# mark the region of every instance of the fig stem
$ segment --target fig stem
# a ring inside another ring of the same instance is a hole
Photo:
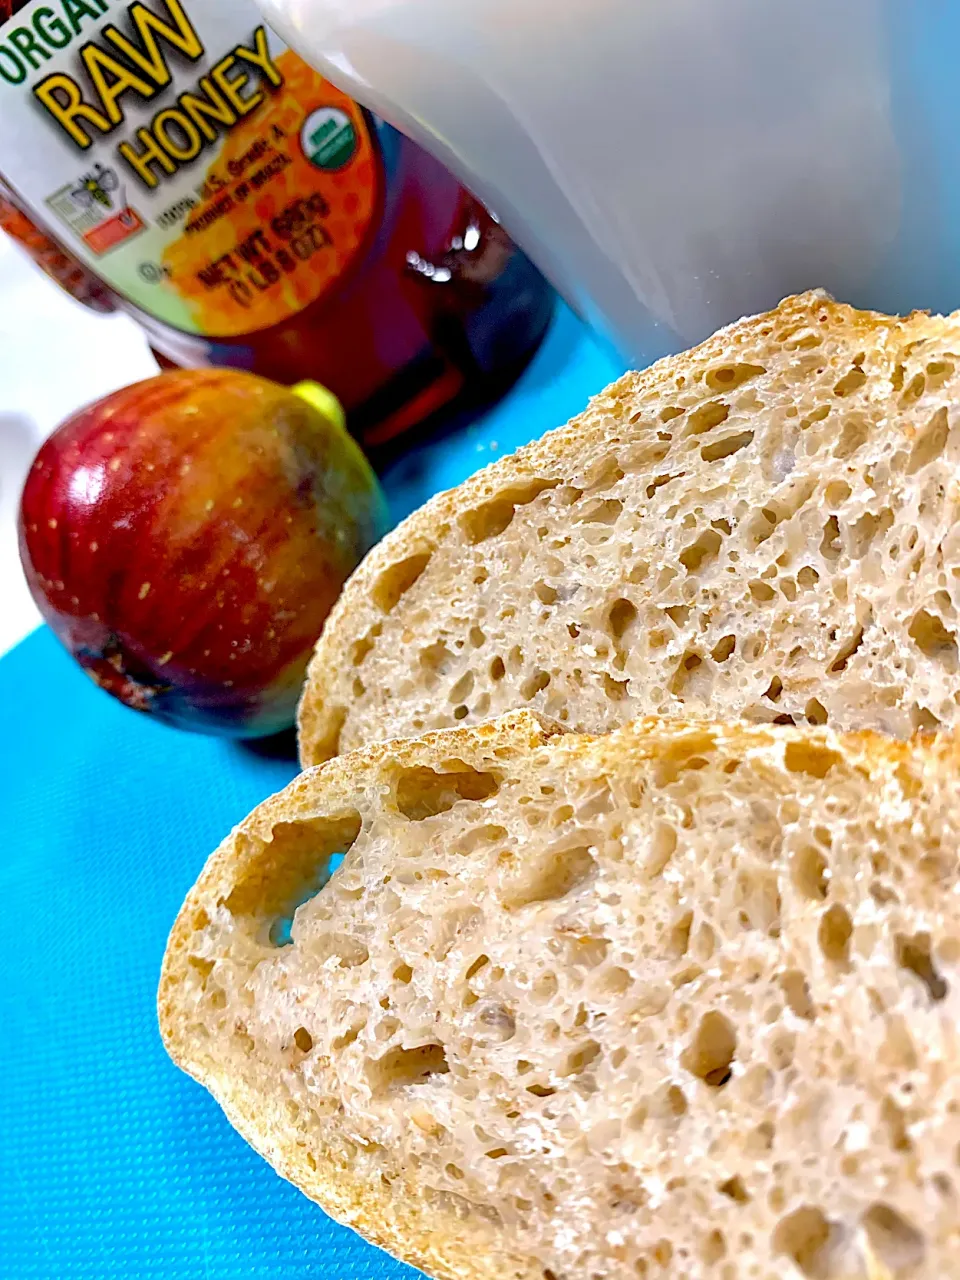
[[[345,433],[347,425],[345,413],[339,400],[330,390],[318,383],[310,380],[304,380],[293,386],[291,391],[315,409],[324,417]]]
[[[372,485],[380,496],[385,512],[387,507],[376,474],[362,448],[348,430],[346,415],[340,402],[334,394],[321,384],[310,380],[304,380],[292,386],[290,390],[314,409],[339,432],[343,449],[351,453],[357,466],[361,468],[368,484]]]

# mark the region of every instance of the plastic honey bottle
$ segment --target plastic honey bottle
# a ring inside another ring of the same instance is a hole
[[[553,291],[489,213],[432,157],[356,104],[284,46],[262,22],[251,0],[0,0],[0,225],[61,285],[94,310],[126,310],[141,324],[162,366],[230,365],[290,383],[309,377],[329,385],[344,403],[354,432],[369,448],[384,447],[421,422],[489,402],[506,388],[538,347],[553,311]]]

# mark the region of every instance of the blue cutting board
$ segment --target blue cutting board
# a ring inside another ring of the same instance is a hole
[[[0,661],[0,1277],[54,1280],[239,1280],[399,1280],[416,1276],[332,1221],[263,1163],[230,1128],[208,1094],[172,1067],[162,1050],[155,1022],[155,989],[167,930],[205,859],[232,826],[293,776],[295,767],[242,746],[178,733],[125,710],[84,679],[44,628]],[[385,481],[398,520],[429,496],[570,417],[621,370],[568,312],[562,308],[539,355],[509,397],[477,424],[395,463]]]

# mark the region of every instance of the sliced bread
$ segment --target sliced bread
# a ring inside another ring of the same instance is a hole
[[[348,584],[319,641],[300,708],[301,756],[308,765],[366,743],[477,721],[527,706],[578,730],[601,733],[645,714],[711,713],[719,718],[882,729],[898,736],[957,722],[960,687],[957,634],[960,599],[960,317],[895,319],[851,309],[812,292],[722,331],[698,348],[616,382],[571,423],[428,503],[375,549]]]
[[[162,1037],[176,1062],[213,1092],[234,1125],[279,1171],[341,1221],[442,1280],[956,1280],[960,1275],[960,752],[952,734],[905,743],[867,733],[649,720],[602,738],[556,733],[522,711],[492,723],[369,748],[309,771],[241,824],[212,857],[176,921],[164,963],[159,1003]],[[318,893],[330,858],[347,857]]]

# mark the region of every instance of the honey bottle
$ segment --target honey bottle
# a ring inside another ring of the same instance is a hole
[[[535,352],[547,328],[555,299],[550,287],[491,215],[435,159],[352,101],[284,46],[262,22],[251,0],[0,0],[0,224],[61,287],[95,310],[123,309],[142,326],[161,366],[221,365],[247,369],[288,384],[312,377],[340,396],[355,434],[373,452],[396,446],[411,429],[488,403],[507,387]]]

